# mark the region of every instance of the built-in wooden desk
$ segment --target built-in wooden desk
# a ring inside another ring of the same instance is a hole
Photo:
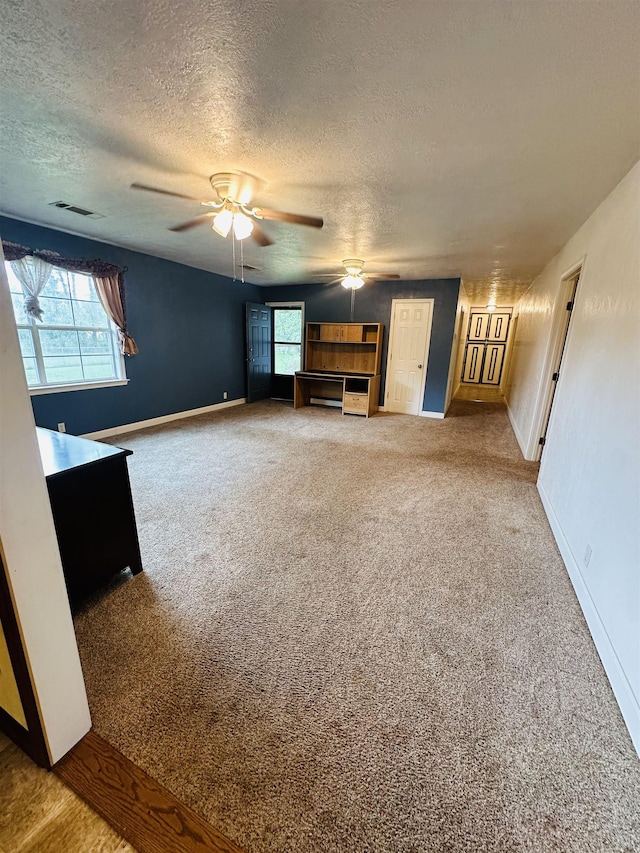
[[[142,566],[126,459],[132,451],[63,433],[37,427],[37,435],[69,597],[74,601],[94,590],[111,576],[126,568],[137,574],[142,571]]]
[[[383,325],[378,323],[327,323],[309,322],[306,328],[306,340],[304,370],[296,372],[294,386],[294,408],[298,409],[315,401],[326,404],[339,404],[343,413],[368,417],[377,412],[380,389],[380,371]]]
[[[377,412],[380,384],[380,375],[370,376],[347,374],[338,374],[334,372],[299,371],[295,373],[294,394],[294,409],[309,405],[315,400],[323,404],[339,403],[343,414],[353,414],[368,417]]]

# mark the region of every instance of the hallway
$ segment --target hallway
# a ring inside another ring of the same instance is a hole
[[[479,402],[504,402],[504,398],[499,386],[465,383],[461,383],[454,397],[455,400],[461,400]]]

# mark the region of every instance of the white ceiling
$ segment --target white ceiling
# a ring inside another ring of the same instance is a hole
[[[7,214],[228,275],[231,271],[231,244],[204,226],[181,234],[166,229],[202,212],[196,203],[131,191],[133,181],[210,199],[209,174],[234,167],[262,176],[268,183],[256,203],[325,217],[323,231],[276,223],[264,225],[277,244],[263,249],[245,241],[245,261],[262,269],[247,278],[258,283],[306,281],[315,272],[337,269],[343,257],[363,257],[371,270],[401,273],[403,278],[462,276],[470,296],[480,299],[497,288],[499,303],[511,303],[638,159],[640,132],[638,40],[640,35],[640,4],[623,0],[273,0],[5,0],[0,45],[3,63],[0,209]],[[104,214],[93,221],[47,206],[58,199]]]

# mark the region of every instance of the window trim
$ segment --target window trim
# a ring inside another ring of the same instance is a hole
[[[301,313],[301,329],[300,352],[300,366],[299,370],[302,370],[304,366],[305,325],[305,301],[285,301],[283,302],[266,302],[265,304],[273,309],[300,309]],[[276,343],[275,338],[275,316],[272,311],[272,376],[285,377],[293,377],[289,374],[276,373],[274,368],[275,366],[275,360],[274,356]],[[280,343],[295,343],[293,342],[277,342]]]
[[[94,382],[70,383],[69,384],[28,386],[28,391],[30,396],[34,396],[51,393],[58,393],[67,391],[86,390],[92,389],[127,385],[130,381],[128,377],[123,379],[105,380],[97,380]]]

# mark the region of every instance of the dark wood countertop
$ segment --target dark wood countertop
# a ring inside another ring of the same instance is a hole
[[[132,451],[116,447],[92,440],[37,427],[36,430],[42,464],[46,478],[50,478],[68,471],[96,463],[108,458],[131,455]]]

